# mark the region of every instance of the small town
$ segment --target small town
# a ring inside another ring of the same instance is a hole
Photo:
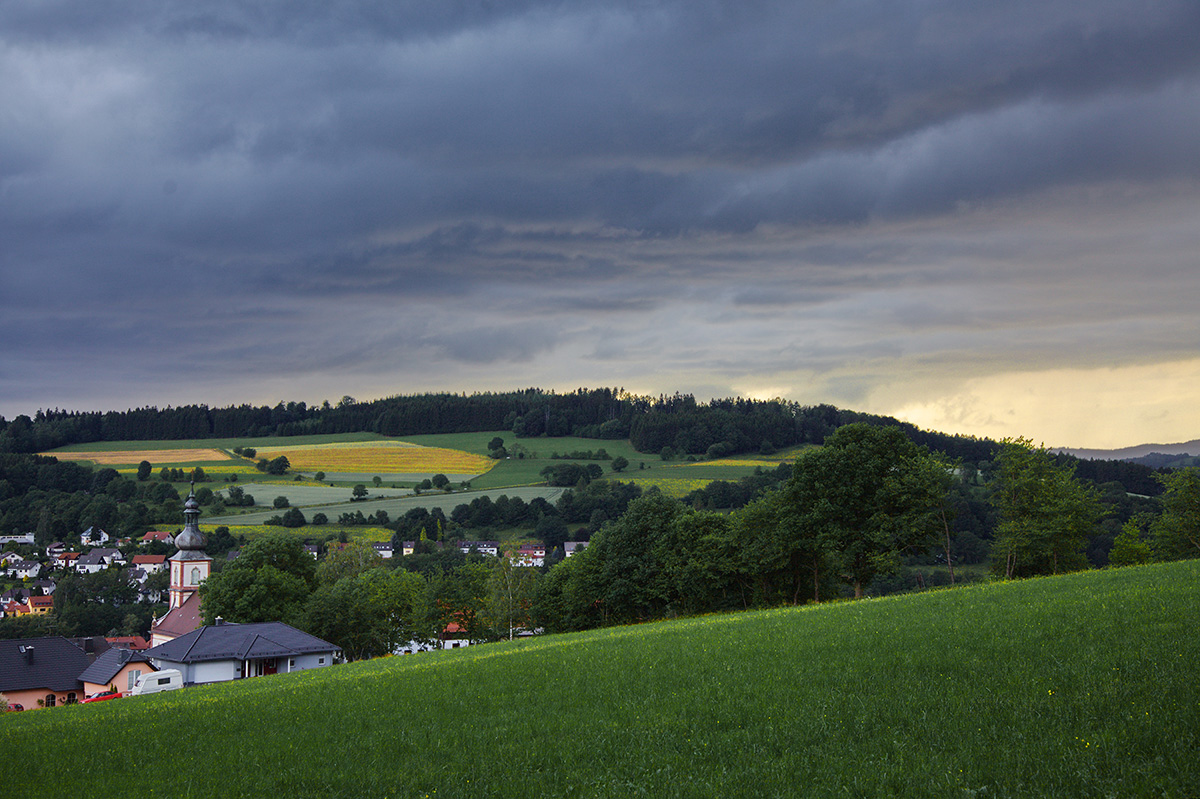
[[[0,546],[14,547],[0,555],[0,573],[23,584],[0,593],[0,619],[47,615],[54,612],[55,574],[69,570],[85,575],[111,569],[135,589],[139,604],[157,605],[167,597],[164,615],[153,618],[148,635],[91,636],[80,638],[48,637],[0,641],[0,693],[9,711],[93,702],[176,689],[187,686],[331,666],[344,660],[342,648],[278,621],[245,624],[229,623],[218,617],[210,627],[202,624],[200,587],[208,577],[213,559],[204,554],[205,539],[198,526],[200,509],[193,490],[184,504],[185,525],[177,534],[150,530],[137,540],[112,538],[102,529],[89,528],[80,535],[80,546],[93,545],[85,553],[58,540],[46,546],[43,558],[30,560],[15,551],[16,547],[27,553],[34,543],[34,534],[0,536]],[[531,569],[545,566],[545,545],[527,543],[507,548],[498,541],[459,540],[452,544],[460,553],[507,559],[512,568]],[[449,622],[433,638],[403,642],[387,654],[400,655],[470,646],[474,642],[459,623]],[[175,555],[122,553],[145,547],[176,547]],[[393,544],[376,542],[370,547],[381,560],[393,558]],[[417,550],[417,541],[404,541],[401,554],[410,557]],[[587,542],[567,542],[567,557],[583,549]],[[315,560],[322,554],[316,545],[303,545],[304,552]],[[516,634],[523,637],[535,632],[521,627]],[[231,550],[228,559],[233,560],[240,552]],[[153,575],[169,578],[165,585]]]

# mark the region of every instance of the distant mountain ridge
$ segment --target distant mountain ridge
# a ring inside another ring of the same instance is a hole
[[[1186,442],[1171,444],[1146,444],[1117,449],[1093,449],[1057,448],[1053,451],[1069,454],[1081,459],[1115,460],[1138,461],[1154,454],[1177,456],[1200,455],[1200,438]]]

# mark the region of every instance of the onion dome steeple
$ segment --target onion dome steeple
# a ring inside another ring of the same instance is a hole
[[[185,525],[183,530],[176,536],[175,541],[178,551],[169,559],[170,569],[169,595],[171,612],[175,611],[196,595],[200,586],[209,575],[211,570],[211,558],[204,553],[206,541],[198,526],[200,506],[196,499],[193,480],[192,489],[184,504]]]
[[[198,520],[200,513],[200,506],[195,497],[194,480],[191,491],[184,504],[185,525],[181,533],[176,536],[175,544],[180,551],[193,551],[202,552],[206,544],[205,536],[201,532],[198,526]]]

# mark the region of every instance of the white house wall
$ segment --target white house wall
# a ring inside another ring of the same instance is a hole
[[[332,652],[299,655],[289,658],[280,658],[278,672],[283,673],[299,671],[315,668],[323,668],[333,664],[333,656]]]
[[[242,678],[242,660],[222,660],[188,664],[175,662],[163,659],[153,659],[158,669],[177,669],[182,673],[184,685],[195,685],[229,681]],[[287,656],[276,659],[278,673],[286,673],[326,667],[333,664],[333,652]]]

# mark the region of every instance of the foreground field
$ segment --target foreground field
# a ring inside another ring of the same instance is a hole
[[[728,797],[732,796],[973,797],[1200,796],[1200,636],[1200,561],[1074,575],[808,608],[716,616],[375,661],[140,698],[9,715],[0,720],[0,737],[22,751],[54,755],[4,758],[0,774],[7,784],[37,785],[38,796],[147,796]]]

